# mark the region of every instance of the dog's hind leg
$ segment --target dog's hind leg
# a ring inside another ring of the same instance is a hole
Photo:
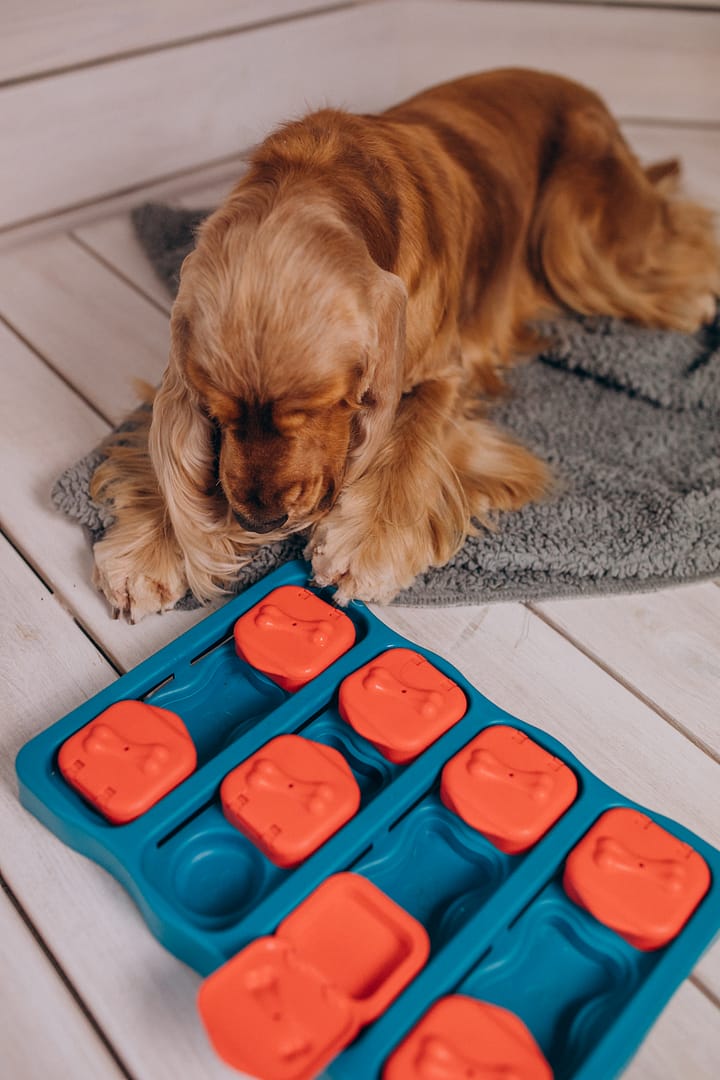
[[[644,170],[633,155],[609,113],[598,103],[568,113],[555,160],[541,191],[530,236],[529,261],[536,276],[566,306],[583,314],[607,314],[654,326],[692,331],[713,317],[720,288],[720,251],[714,231],[712,213],[699,205],[676,196],[673,191],[679,165],[668,161]]]

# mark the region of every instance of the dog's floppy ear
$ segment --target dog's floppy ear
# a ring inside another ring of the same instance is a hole
[[[189,321],[176,301],[171,320],[171,344],[169,362],[153,404],[153,415],[149,436],[149,446],[153,467],[166,505],[169,521],[185,557],[188,582],[196,595],[204,597],[210,594],[208,583],[213,576],[218,576],[217,568],[209,566],[213,556],[214,538],[220,519],[227,516],[227,508],[216,496],[216,463],[214,431],[212,423],[201,407],[196,391],[188,383],[184,370],[191,334]]]
[[[401,279],[392,273],[375,268],[371,297],[371,311],[370,328],[364,367],[359,386],[360,408],[356,416],[356,433],[352,457],[351,472],[355,474],[364,470],[366,463],[372,460],[390,433],[402,390],[406,343],[406,321],[407,291]]]

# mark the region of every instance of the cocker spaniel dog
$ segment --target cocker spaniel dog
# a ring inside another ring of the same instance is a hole
[[[524,70],[499,70],[446,83],[373,117],[325,109],[276,130],[252,155],[248,172],[198,232],[196,250],[185,260],[171,322],[171,358],[152,408],[152,420],[107,445],[108,458],[94,476],[93,495],[112,506],[116,521],[95,549],[97,582],[115,609],[132,619],[173,606],[189,587],[200,600],[221,592],[260,544],[303,530],[316,583],[336,585],[338,600],[388,601],[420,572],[448,561],[475,526],[542,496],[549,482],[546,467],[483,416],[483,402],[502,388],[501,370],[529,347],[528,324],[545,313],[566,309],[624,317],[648,325],[692,331],[711,315],[720,285],[720,263],[709,211],[672,196],[677,162],[641,169],[600,98],[565,78]]]

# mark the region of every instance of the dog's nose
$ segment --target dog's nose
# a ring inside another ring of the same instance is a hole
[[[260,534],[264,534],[280,528],[285,525],[288,519],[288,513],[273,519],[265,520],[247,516],[235,510],[233,512],[234,516],[241,526],[248,531]]]

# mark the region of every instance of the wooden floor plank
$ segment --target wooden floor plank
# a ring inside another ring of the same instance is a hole
[[[163,47],[196,36],[225,32],[268,19],[306,12],[328,5],[327,0],[273,0],[270,6],[266,0],[205,0],[201,5],[194,0],[173,0],[148,4],[146,0],[124,0],[121,17],[113,6],[102,2],[89,4],[86,0],[66,0],[59,9],[56,0],[34,0],[30,6],[25,0],[4,0],[3,17],[4,31],[0,39],[0,76],[2,80],[20,79],[83,63],[93,63],[125,52]]]
[[[121,669],[131,667],[191,626],[203,614],[174,612],[147,620],[135,627],[111,619],[107,605],[91,585],[92,560],[89,545],[79,525],[55,511],[50,502],[50,487],[60,472],[81,457],[107,433],[107,426],[41,361],[8,330],[0,324],[0,353],[3,358],[4,392],[0,397],[0,459],[4,464],[0,480],[0,523],[7,534],[72,610]]]
[[[397,4],[396,17],[403,31],[403,49],[397,51],[401,67],[398,88],[420,75],[425,85],[489,67],[528,66],[563,74],[586,84],[604,96],[613,110],[623,119],[692,120],[716,124],[720,115],[720,82],[717,78],[717,52],[720,39],[720,18],[713,12],[643,10],[630,3],[613,10],[595,5],[510,2],[506,1],[438,3],[427,0],[413,4],[412,13]]]
[[[720,1010],[690,983],[686,982],[681,987],[664,1011],[650,1034],[623,1075],[624,1080],[714,1080],[720,1058]]]
[[[256,143],[259,131],[291,114],[303,100],[320,106],[325,98],[369,108],[384,102],[384,84],[394,76],[392,57],[399,44],[386,34],[392,17],[381,3],[363,10],[354,7],[281,26],[271,26],[158,51],[0,89],[0,135],[13,152],[7,159],[0,196],[0,225],[7,226],[237,153]],[[366,72],[376,62],[383,79],[367,79]],[[41,156],[54,163],[51,171],[37,167]]]
[[[536,605],[538,610],[571,639],[610,668],[704,747],[720,758],[720,730],[718,726],[718,701],[720,697],[720,589],[709,583],[654,593],[549,602]]]
[[[67,236],[57,236],[0,256],[0,314],[64,375],[106,418],[118,423],[138,401],[132,379],[139,378],[156,383],[168,361],[168,318]]]
[[[168,292],[147,258],[138,240],[129,214],[120,214],[74,229],[72,235],[83,245],[162,309],[169,312],[172,302]]]
[[[3,975],[0,981],[0,1040],[3,1075],[14,1080],[33,1080],[40,1077],[71,1077],[75,1080],[117,1080],[127,1075],[118,1066],[78,1004],[5,894],[0,889],[0,963]]]
[[[48,215],[28,223],[0,229],[0,252],[14,250],[48,237],[66,233],[82,227],[100,222],[122,213],[128,213],[136,206],[146,201],[167,202],[180,199],[196,189],[200,191],[210,187],[214,189],[219,185],[228,191],[246,166],[247,154],[232,155],[220,163],[202,165],[147,184],[140,184],[118,193],[106,193],[89,203]]]
[[[76,228],[72,234],[89,249],[163,309],[169,311],[172,305],[172,300],[164,284],[154,272],[138,240],[129,214],[121,213]],[[187,209],[215,209],[229,192],[244,171],[238,166],[236,177],[207,184],[187,194],[170,200],[170,204]],[[145,200],[140,192],[137,198],[137,205],[141,205]]]
[[[522,65],[551,69],[582,80],[604,94],[613,108],[626,119],[662,118],[716,122],[720,109],[716,64],[720,22],[713,14],[554,4],[418,2],[412,4],[389,2],[358,7],[295,22],[290,33],[285,25],[192,44],[0,90],[0,128],[4,145],[11,145],[0,204],[0,223],[7,226],[248,149],[272,125],[297,112],[300,101],[309,107],[332,104],[368,111],[386,105],[433,83],[491,66]],[[53,161],[53,170],[38,168],[38,159]],[[113,117],[111,138],[106,117]]]

